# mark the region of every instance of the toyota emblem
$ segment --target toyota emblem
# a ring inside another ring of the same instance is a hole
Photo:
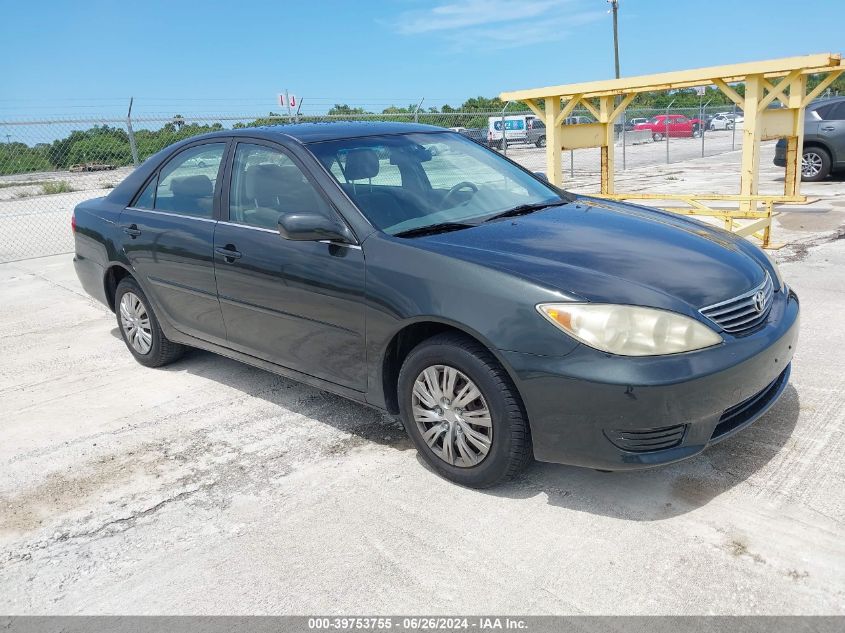
[[[753,297],[754,306],[757,313],[763,312],[765,305],[765,293],[761,290],[756,293]]]

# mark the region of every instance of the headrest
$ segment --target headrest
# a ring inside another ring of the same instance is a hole
[[[283,194],[290,177],[284,167],[271,163],[252,165],[246,171],[244,184],[246,197],[251,200],[263,201]]]
[[[179,178],[172,178],[170,188],[174,196],[198,197],[211,197],[213,194],[213,186],[209,177],[205,175],[196,175]]]
[[[356,180],[373,178],[379,174],[379,157],[374,149],[351,149],[346,155],[346,163],[344,173],[347,180]]]

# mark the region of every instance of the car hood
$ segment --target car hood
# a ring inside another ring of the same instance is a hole
[[[415,245],[453,257],[516,274],[536,281],[571,297],[596,302],[608,302],[643,305],[691,313],[699,308],[737,296],[762,283],[767,272],[755,255],[751,244],[729,233],[680,216],[639,206],[584,197],[579,197],[570,203],[522,216],[492,221],[473,228],[414,239]]]

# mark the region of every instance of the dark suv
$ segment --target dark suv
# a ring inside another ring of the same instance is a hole
[[[823,180],[829,176],[831,172],[845,169],[845,96],[816,101],[806,108],[804,127],[804,138],[802,160],[802,180],[811,182]],[[786,140],[782,139],[777,142],[774,164],[782,167],[786,166]]]

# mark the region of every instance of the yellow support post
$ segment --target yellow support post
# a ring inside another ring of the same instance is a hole
[[[748,76],[745,83],[743,137],[740,188],[740,196],[755,196],[758,192],[758,185],[762,116],[758,107],[760,102],[763,98],[763,76],[758,74]],[[756,210],[756,202],[749,200],[744,200],[739,207],[745,212]]]
[[[792,132],[787,138],[785,177],[784,184],[784,196],[796,197],[800,195],[801,171],[804,130],[804,99],[806,94],[807,76],[802,74],[790,84],[789,95],[786,104],[792,116]],[[766,233],[768,239],[768,229]]]
[[[604,96],[600,98],[599,121],[602,125],[601,166],[601,188],[600,190],[602,194],[614,194],[614,129],[612,117],[615,109],[613,96]]]
[[[548,181],[559,187],[563,186],[561,157],[562,145],[562,125],[558,120],[561,110],[560,97],[545,97],[546,152],[547,174]]]

